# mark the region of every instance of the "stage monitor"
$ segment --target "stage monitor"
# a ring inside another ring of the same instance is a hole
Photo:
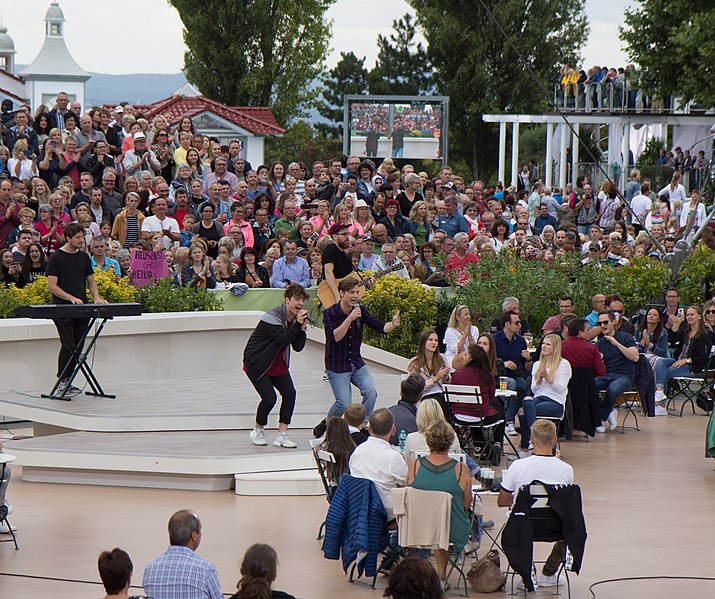
[[[394,159],[425,159],[438,160],[445,164],[447,160],[448,97],[440,96],[389,96],[349,95],[344,97],[344,127],[343,152],[348,155],[380,159],[390,156]]]

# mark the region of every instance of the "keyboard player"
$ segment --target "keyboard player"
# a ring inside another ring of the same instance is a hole
[[[94,277],[89,255],[84,251],[84,229],[79,224],[70,223],[64,229],[65,244],[51,256],[47,264],[46,273],[48,280],[48,288],[55,304],[84,304],[87,300],[86,288],[88,287],[95,303],[107,303],[100,297]],[[55,319],[54,322],[60,336],[61,346],[58,358],[57,379],[65,373],[56,392],[61,395],[70,383],[69,376],[76,366],[72,346],[65,343],[65,338],[74,340],[75,345],[82,342],[82,336],[89,323],[89,319]],[[80,390],[69,388],[70,393]]]

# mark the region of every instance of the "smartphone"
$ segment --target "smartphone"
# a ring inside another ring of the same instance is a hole
[[[680,307],[682,308],[678,308],[677,314],[678,318],[684,318],[684,308]]]
[[[31,158],[34,153],[32,150],[26,150],[22,152],[27,158]]]
[[[51,147],[56,148],[57,146],[57,142],[53,140],[51,140],[50,143]]]

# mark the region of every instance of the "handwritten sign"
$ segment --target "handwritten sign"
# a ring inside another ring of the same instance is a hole
[[[168,268],[165,253],[158,251],[148,251],[133,249],[131,252],[131,268],[132,272],[131,281],[136,287],[140,288],[161,278],[168,276]]]

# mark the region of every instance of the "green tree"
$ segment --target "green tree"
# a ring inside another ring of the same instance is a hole
[[[342,136],[343,126],[343,99],[345,95],[364,94],[369,90],[367,80],[368,72],[364,65],[365,58],[359,58],[352,52],[345,53],[341,51],[341,57],[336,66],[327,73],[322,79],[321,100],[317,107],[319,113],[328,123],[317,123],[317,127],[325,136],[338,137]]]
[[[285,165],[293,161],[302,161],[307,165],[310,172],[310,165],[317,161],[324,160],[337,155],[341,152],[341,144],[339,138],[327,138],[318,134],[310,124],[300,118],[290,126],[282,137],[270,137],[266,139],[265,162],[269,164],[279,161]]]
[[[254,105],[271,106],[279,122],[285,123],[302,114],[309,105],[313,94],[309,85],[322,71],[331,35],[331,25],[325,15],[333,0],[168,0],[178,11],[184,25],[184,40],[188,48],[184,57],[184,70],[188,80],[199,88],[204,95],[229,105]]]
[[[643,89],[660,97],[677,96],[685,102],[693,100],[707,107],[715,106],[715,78],[711,69],[715,61],[715,40],[712,35],[715,28],[715,11],[712,1],[690,3],[686,6],[674,0],[638,0],[635,6],[625,11],[624,26],[619,28],[621,40],[625,43],[628,56],[641,67],[645,76],[640,80]]]
[[[463,161],[470,166],[474,176],[487,179],[496,169],[498,138],[497,127],[482,121],[484,113],[537,113],[547,108],[550,101],[526,70],[531,68],[548,91],[561,64],[578,62],[580,51],[588,36],[588,27],[584,10],[585,0],[484,0],[518,51],[517,55],[486,13],[481,3],[473,0],[408,0],[417,13],[417,23],[423,30],[428,43],[427,53],[435,72],[435,86],[441,93],[450,97],[450,161]]]
[[[407,13],[401,18],[392,22],[393,32],[387,37],[380,34],[377,39],[378,53],[375,66],[371,71],[369,77],[370,93],[380,95],[420,95],[429,93],[433,90],[431,69],[425,48],[415,39],[417,35],[416,22],[411,14]]]

